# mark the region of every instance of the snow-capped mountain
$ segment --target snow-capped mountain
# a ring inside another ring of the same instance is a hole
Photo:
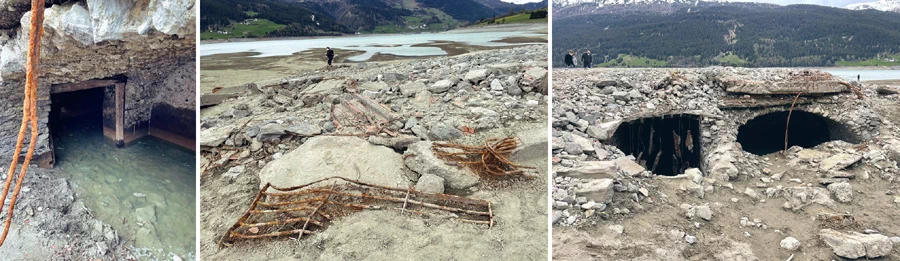
[[[649,4],[682,4],[697,5],[701,0],[554,0],[553,3],[557,5],[565,6],[588,3],[586,4],[595,4],[600,7],[606,6],[619,5]],[[702,0],[704,2],[720,2],[717,0]]]
[[[847,9],[856,10],[873,9],[883,11],[900,12],[900,0],[880,0],[876,2],[864,3],[853,4],[846,6]]]

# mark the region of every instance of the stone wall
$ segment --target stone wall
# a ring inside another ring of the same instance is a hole
[[[0,82],[0,154],[7,156],[12,152],[15,147],[23,113],[22,108],[24,97],[24,84],[19,82]],[[49,88],[50,84],[40,83],[38,90],[38,96],[39,94],[37,115],[39,120],[39,134],[38,143],[35,151],[35,155],[40,155],[49,151],[49,132],[47,126],[50,109]],[[29,143],[30,135],[30,131],[26,131],[25,142],[23,149],[25,151]]]
[[[50,108],[50,86],[54,84],[71,83],[113,77],[127,77],[125,113],[126,132],[139,128],[147,128],[154,104],[159,102],[158,95],[170,91],[164,87],[169,82],[180,82],[172,79],[172,74],[185,74],[184,69],[177,70],[194,60],[196,50],[195,41],[195,13],[197,6],[194,0],[168,0],[146,1],[122,0],[86,0],[54,5],[45,10],[45,17],[40,69],[39,109],[40,133],[38,155],[50,151],[47,125]],[[0,1],[0,27],[8,37],[0,37],[0,114],[0,154],[7,154],[13,150],[21,118],[25,74],[24,70],[29,26],[31,13],[26,11],[30,5],[27,0]]]

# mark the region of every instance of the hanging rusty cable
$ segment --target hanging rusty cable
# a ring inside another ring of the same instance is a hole
[[[28,168],[33,156],[37,141],[39,130],[36,110],[37,106],[37,97],[38,71],[40,55],[41,38],[43,33],[44,7],[44,0],[31,0],[31,20],[26,66],[26,81],[24,91],[25,95],[23,103],[23,116],[21,126],[18,135],[17,142],[3,191],[2,195],[0,195],[0,213],[2,213],[3,205],[6,199],[11,183],[13,177],[17,168],[20,153],[22,149],[24,140],[26,127],[30,125],[30,135],[29,146],[25,158],[18,176],[8,210],[8,216],[5,221],[3,233],[0,236],[0,246],[2,246],[8,234],[13,216],[14,209],[21,186]]]

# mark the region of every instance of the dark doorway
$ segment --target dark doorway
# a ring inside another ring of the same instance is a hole
[[[670,176],[682,174],[687,168],[700,168],[701,149],[699,116],[694,115],[678,114],[649,118],[644,118],[622,124],[615,132],[611,140],[614,144],[627,155],[634,155],[638,163],[655,174]]]
[[[832,140],[842,140],[853,143],[859,142],[845,125],[813,113],[794,110],[790,116],[790,126],[788,130],[788,148],[796,145],[807,149]],[[765,155],[783,150],[785,146],[785,131],[787,124],[788,111],[781,111],[758,116],[739,127],[737,140],[745,151],[758,155]]]

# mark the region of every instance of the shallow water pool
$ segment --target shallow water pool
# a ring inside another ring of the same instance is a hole
[[[172,254],[187,260],[195,260],[195,223],[195,154],[153,137],[144,137],[120,150],[104,138],[99,114],[95,113],[58,122],[51,130],[53,135],[57,163],[56,170],[70,180],[77,197],[81,198],[95,217],[111,225],[118,233],[123,244],[133,247],[139,255],[139,259],[150,260],[172,260]]]

